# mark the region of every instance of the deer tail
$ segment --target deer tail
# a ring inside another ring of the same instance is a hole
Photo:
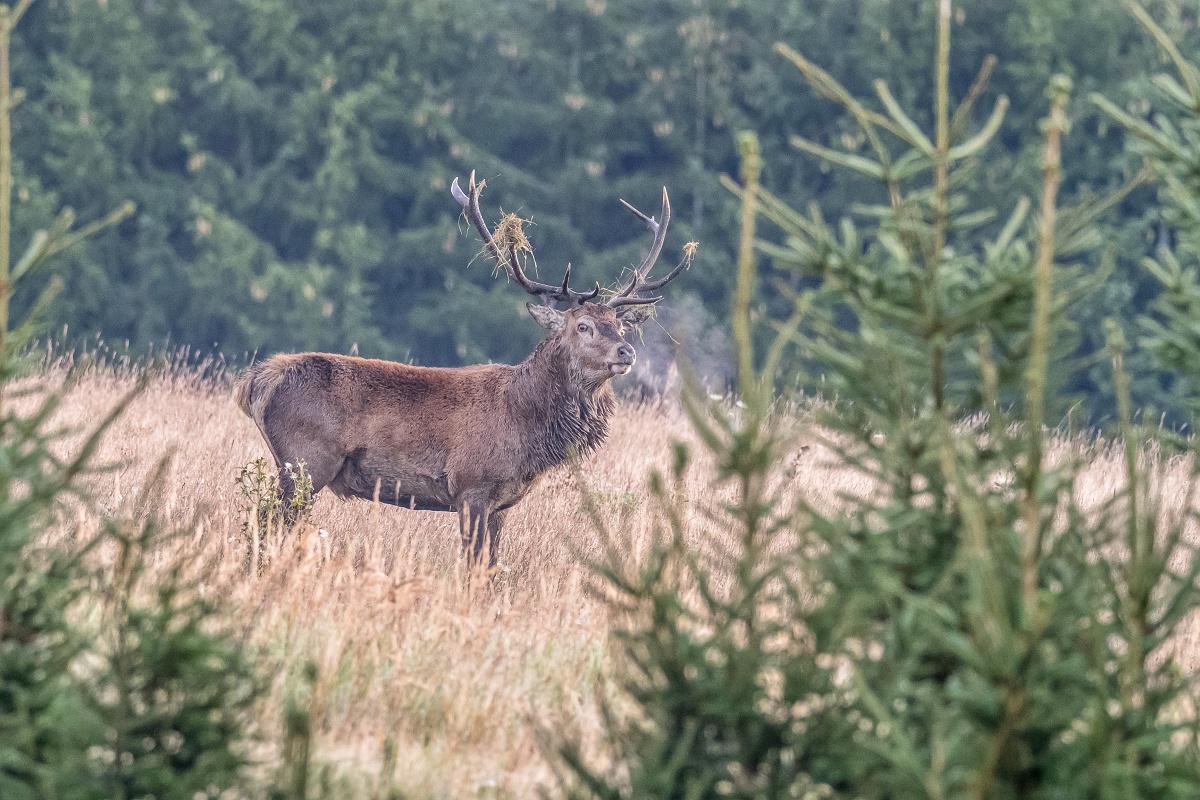
[[[233,398],[241,410],[248,416],[253,418],[253,406],[254,380],[257,370],[255,365],[247,369],[239,378],[233,387]]]
[[[236,384],[233,391],[233,398],[244,413],[252,419],[262,428],[266,410],[276,390],[285,377],[289,363],[285,358],[278,357],[254,364],[245,371]]]

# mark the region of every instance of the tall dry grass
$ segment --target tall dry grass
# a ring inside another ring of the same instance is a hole
[[[616,656],[607,640],[609,620],[605,606],[588,592],[589,572],[581,562],[600,553],[600,542],[582,505],[579,481],[584,481],[620,551],[634,560],[650,543],[654,524],[646,486],[649,471],[670,464],[672,441],[692,439],[685,418],[671,403],[623,405],[608,444],[575,474],[565,468],[548,475],[510,515],[501,547],[502,576],[489,588],[464,581],[455,519],[449,514],[423,513],[318,495],[311,526],[290,537],[267,535],[261,569],[247,559],[245,503],[235,483],[240,467],[268,453],[255,427],[230,401],[227,384],[177,364],[153,378],[108,434],[96,461],[111,467],[87,480],[92,501],[65,509],[50,536],[73,537],[96,532],[105,516],[140,519],[151,513],[181,534],[164,540],[156,556],[163,570],[178,557],[190,561],[202,592],[225,603],[229,624],[256,655],[270,688],[257,709],[260,759],[267,770],[275,757],[285,700],[304,691],[303,670],[311,661],[320,675],[311,696],[317,759],[353,785],[367,786],[378,780],[385,740],[396,747],[396,770],[388,778],[408,797],[529,797],[554,778],[537,740],[542,731],[576,730],[585,740],[599,740],[598,697],[606,695]],[[797,415],[797,446],[777,473],[790,492],[821,503],[837,503],[840,494],[872,491],[862,476],[837,464]],[[140,369],[89,369],[68,388],[55,423],[76,430],[61,443],[66,451],[78,446],[82,432],[132,387]],[[1119,451],[1101,441],[1059,437],[1057,455],[1083,455],[1090,459],[1079,486],[1088,503],[1098,505],[1119,489],[1123,475]],[[710,464],[698,462],[684,485],[698,547],[706,531],[702,511],[715,497]],[[1165,491],[1182,497],[1188,474],[1187,464],[1163,459]],[[62,389],[66,371],[51,365],[23,385]],[[1175,646],[1186,669],[1198,664],[1196,626]],[[159,486],[146,487],[162,458],[173,452],[173,460]]]

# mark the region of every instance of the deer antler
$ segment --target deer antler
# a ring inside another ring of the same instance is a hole
[[[607,302],[610,307],[617,308],[623,306],[652,304],[662,300],[662,296],[646,296],[642,292],[655,292],[674,280],[684,268],[683,261],[665,277],[655,281],[646,282],[667,238],[667,226],[671,224],[671,200],[667,195],[667,186],[662,189],[662,208],[658,213],[658,219],[644,214],[631,204],[622,200],[621,204],[645,224],[655,238],[650,244],[650,249],[623,289],[618,290]]]
[[[517,245],[506,240],[498,245],[480,210],[479,199],[487,181],[477,183],[474,170],[469,177],[468,192],[463,191],[456,177],[452,182],[451,193],[467,217],[477,230],[490,254],[525,291],[548,302],[559,301],[581,304],[593,300],[600,294],[599,283],[589,292],[580,292],[569,287],[571,264],[567,264],[561,286],[549,285],[530,279],[525,273],[517,253]],[[683,260],[666,275],[658,280],[649,281],[649,276],[663,248],[671,214],[671,209],[667,189],[663,186],[661,209],[657,219],[645,214],[622,198],[621,203],[647,226],[653,237],[650,249],[640,265],[634,270],[629,282],[605,301],[609,307],[616,308],[637,305],[653,305],[662,300],[662,296],[653,294],[670,283],[691,264],[695,249],[695,242],[686,246]]]
[[[571,264],[567,265],[561,287],[545,284],[528,278],[525,274],[515,247],[509,246],[506,253],[501,252],[484,218],[479,206],[479,198],[487,181],[476,183],[474,170],[469,177],[468,191],[464,193],[459,184],[457,176],[452,182],[451,193],[467,217],[479,233],[487,249],[499,264],[503,265],[511,279],[518,283],[527,293],[551,301],[562,301],[582,304],[597,297],[600,290],[599,282],[591,292],[580,292],[569,287]]]

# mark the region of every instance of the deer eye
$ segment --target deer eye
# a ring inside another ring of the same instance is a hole
[[[589,326],[585,323],[581,323],[577,325],[577,330],[581,333],[587,333],[589,330]]]

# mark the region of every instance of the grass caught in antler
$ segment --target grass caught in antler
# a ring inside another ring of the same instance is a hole
[[[532,224],[531,220],[526,220],[514,213],[508,212],[503,214],[493,233],[494,240],[501,253],[513,252],[520,256],[534,252],[532,246],[524,231],[524,225],[528,223]],[[503,264],[495,263],[493,270],[493,276],[498,275],[503,268]]]

